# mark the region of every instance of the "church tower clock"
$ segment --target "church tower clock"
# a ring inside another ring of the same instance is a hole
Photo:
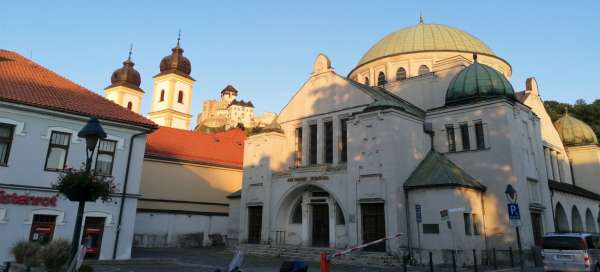
[[[154,88],[152,98],[151,111],[148,115],[148,118],[161,126],[165,126],[175,128],[188,130],[190,125],[190,119],[192,92],[195,81],[190,75],[191,71],[191,63],[183,54],[184,50],[180,46],[180,38],[178,37],[176,47],[173,48],[171,54],[163,58],[160,64],[160,73],[154,76]]]
[[[114,71],[111,77],[111,85],[105,88],[105,97],[122,106],[139,114],[141,108],[142,96],[144,95],[144,91],[140,88],[141,80],[139,72],[133,68],[134,64],[131,60],[131,48],[130,50],[128,59],[122,63],[124,66]]]

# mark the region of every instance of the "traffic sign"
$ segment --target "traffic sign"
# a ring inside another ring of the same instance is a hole
[[[507,206],[508,209],[509,221],[512,226],[521,226],[520,213],[519,207],[517,203],[509,203]]]

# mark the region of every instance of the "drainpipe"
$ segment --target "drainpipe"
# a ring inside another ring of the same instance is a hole
[[[153,131],[147,131],[132,135],[130,139],[129,146],[128,158],[126,167],[124,183],[123,188],[121,195],[121,200],[117,225],[117,230],[115,238],[114,246],[113,251],[113,260],[116,260],[117,250],[119,241],[122,219],[123,215],[124,203],[126,195],[128,182],[129,178],[129,173],[131,161],[133,147],[134,139],[139,136],[145,135]]]

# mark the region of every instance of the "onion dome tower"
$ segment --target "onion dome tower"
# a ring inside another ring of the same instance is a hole
[[[123,63],[122,67],[114,71],[111,77],[111,85],[105,88],[105,97],[110,100],[139,114],[140,111],[142,99],[144,92],[140,87],[141,79],[139,72],[134,69],[134,63],[131,59],[132,52],[132,48],[130,48],[128,58]]]
[[[191,62],[183,54],[184,50],[180,47],[180,41],[181,33],[179,33],[176,46],[171,50],[171,54],[164,57],[161,61],[159,66],[160,72],[153,77],[154,83],[151,111],[147,117],[159,125],[164,126],[188,130],[190,126],[191,114],[191,104],[193,88],[195,81],[190,75],[191,71]]]
[[[473,54],[474,63],[470,65],[457,74],[451,81],[447,90],[445,102],[446,106],[462,104],[500,97],[516,100],[515,92],[510,82],[499,72],[488,65],[482,64],[477,61],[477,54]]]
[[[567,109],[564,115],[555,122],[554,125],[558,132],[563,142],[567,146],[598,145],[598,140],[596,135],[591,127],[584,122],[570,115]]]

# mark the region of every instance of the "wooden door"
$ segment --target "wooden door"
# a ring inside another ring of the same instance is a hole
[[[312,246],[329,246],[329,220],[328,205],[312,205]]]
[[[370,242],[385,237],[385,220],[384,203],[365,203],[361,204],[362,220],[362,235],[363,243]],[[386,242],[382,242],[377,244],[364,248],[365,251],[386,251]]]
[[[253,244],[259,244],[261,240],[262,222],[262,206],[249,206],[248,209],[248,243]]]
[[[543,231],[542,218],[541,213],[535,212],[531,212],[532,228],[534,240],[536,246],[540,246],[542,245],[543,235]]]

